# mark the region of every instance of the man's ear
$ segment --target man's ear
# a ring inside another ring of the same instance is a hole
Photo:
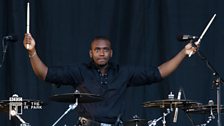
[[[92,50],[89,50],[89,57],[92,58],[92,54],[93,56],[92,51]]]

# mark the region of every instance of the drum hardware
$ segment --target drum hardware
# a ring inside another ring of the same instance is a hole
[[[173,110],[173,108],[182,108],[180,109],[189,108],[195,106],[197,106],[202,103],[195,102],[191,100],[174,99],[164,99],[164,100],[148,101],[143,103],[143,107],[148,108],[171,108],[169,109]]]
[[[216,88],[216,93],[217,103],[216,107],[217,109],[217,117],[218,115],[217,121],[217,125],[219,126],[223,125],[221,123],[221,84],[224,84],[224,80],[222,79],[220,75],[210,63],[207,59],[207,57],[199,50],[198,49],[197,53],[200,58],[206,65],[208,69],[212,72],[213,78],[213,84]]]
[[[75,104],[70,104],[68,108],[56,121],[52,126],[55,126],[68,112],[75,109],[78,105],[78,103],[86,103],[97,102],[103,100],[103,97],[97,95],[86,93],[81,93],[77,90],[73,93],[68,93],[59,95],[55,95],[49,98],[54,101],[59,102],[73,103]]]
[[[124,123],[124,126],[144,126],[148,125],[148,122],[152,122],[145,119],[140,118],[138,115],[134,115],[132,118],[132,119],[129,120]]]
[[[176,123],[177,122],[178,114],[178,108],[175,108],[174,112],[173,123]],[[180,100],[181,99],[181,95],[182,91],[181,88],[178,93],[177,99]]]
[[[116,123],[115,121],[115,126],[123,126],[123,121],[121,119],[122,114],[120,113],[117,118]]]
[[[76,98],[76,102],[74,104],[70,104],[68,109],[57,119],[59,120],[55,120],[57,121],[51,126],[55,126],[67,113],[71,110],[73,110],[77,107],[78,103],[78,98]]]
[[[206,105],[202,105],[195,107],[197,106],[190,108],[189,108],[185,110],[187,114],[192,114],[190,113],[195,114],[209,114],[208,119],[206,122],[207,123],[200,124],[195,126],[204,126],[208,125],[211,121],[215,119],[214,113],[215,114],[217,114],[217,107],[215,106],[218,106],[214,104],[213,100],[209,100],[208,104]],[[221,104],[221,109],[220,107],[221,112],[224,112],[224,109],[222,105]]]
[[[166,121],[165,117],[169,114],[170,114],[171,110],[170,112],[170,108],[169,110],[168,108],[166,114],[164,111],[163,116],[153,120],[154,121],[149,121],[148,124],[148,126],[156,126],[157,122],[161,120],[162,118],[162,122],[163,126],[166,126]]]
[[[162,122],[163,126],[166,126],[166,119],[165,119],[167,115],[168,115],[175,110],[176,113],[176,109],[180,108],[181,109],[185,109],[186,111],[186,108],[195,108],[197,106],[201,105],[201,103],[195,102],[191,100],[181,99],[180,100],[181,94],[181,89],[178,93],[178,97],[179,98],[175,99],[173,94],[171,91],[169,95],[168,94],[168,99],[161,100],[149,101],[143,103],[143,107],[148,108],[160,108],[164,109],[164,108],[168,111],[163,113],[163,116],[162,116],[157,119],[155,119],[147,125],[151,126],[155,126],[158,121],[161,120],[162,120]],[[177,120],[177,117],[176,118]]]

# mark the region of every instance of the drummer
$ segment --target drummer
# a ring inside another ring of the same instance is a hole
[[[91,43],[89,51],[90,63],[85,63],[79,64],[72,66],[67,66],[51,67],[44,64],[38,55],[35,45],[36,44],[31,34],[25,34],[24,41],[24,46],[28,52],[30,61],[32,66],[33,70],[37,77],[48,82],[56,84],[59,86],[62,85],[70,85],[81,92],[96,94],[104,97],[105,99],[102,101],[89,104],[79,104],[78,109],[80,119],[85,119],[90,122],[92,122],[87,125],[98,124],[115,124],[117,119],[118,115],[122,115],[125,106],[124,99],[124,94],[128,86],[136,86],[140,85],[149,84],[160,81],[164,78],[171,74],[179,65],[184,59],[188,55],[193,52],[193,54],[195,53],[197,48],[188,43],[178,54],[168,61],[162,64],[157,67],[142,67],[120,66],[110,61],[111,57],[113,56],[113,52],[111,42],[107,37],[99,36],[94,38]]]

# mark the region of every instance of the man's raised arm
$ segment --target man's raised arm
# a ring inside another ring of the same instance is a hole
[[[197,47],[193,47],[191,43],[189,43],[184,47],[186,48],[184,48],[175,56],[173,58],[162,64],[158,67],[161,75],[163,79],[164,78],[167,77],[169,75],[174,71],[177,69],[177,68],[187,55],[190,55],[192,52],[194,55],[195,51],[196,53]]]
[[[23,42],[25,48],[27,49],[29,56],[32,67],[34,72],[38,78],[43,79],[41,80],[45,80],[47,74],[48,68],[41,60],[38,55],[35,48],[35,43],[36,45],[35,41],[31,35],[32,34],[25,34],[24,40],[24,44]]]

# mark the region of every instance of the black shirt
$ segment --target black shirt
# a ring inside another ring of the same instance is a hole
[[[107,69],[108,69],[106,74],[102,75],[97,67],[92,63],[87,64],[81,64],[73,66],[53,67],[49,67],[46,79],[46,81],[57,84],[58,86],[63,85],[70,85],[82,92],[100,95],[100,96],[104,97],[104,100],[100,102],[89,103],[85,104],[79,104],[77,108],[80,116],[82,116],[93,119],[100,122],[109,123],[114,123],[118,115],[122,114],[125,106],[124,99],[124,94],[128,86],[138,86],[160,81],[162,79],[159,71],[157,67],[135,67],[127,66],[123,67],[110,63]]]

